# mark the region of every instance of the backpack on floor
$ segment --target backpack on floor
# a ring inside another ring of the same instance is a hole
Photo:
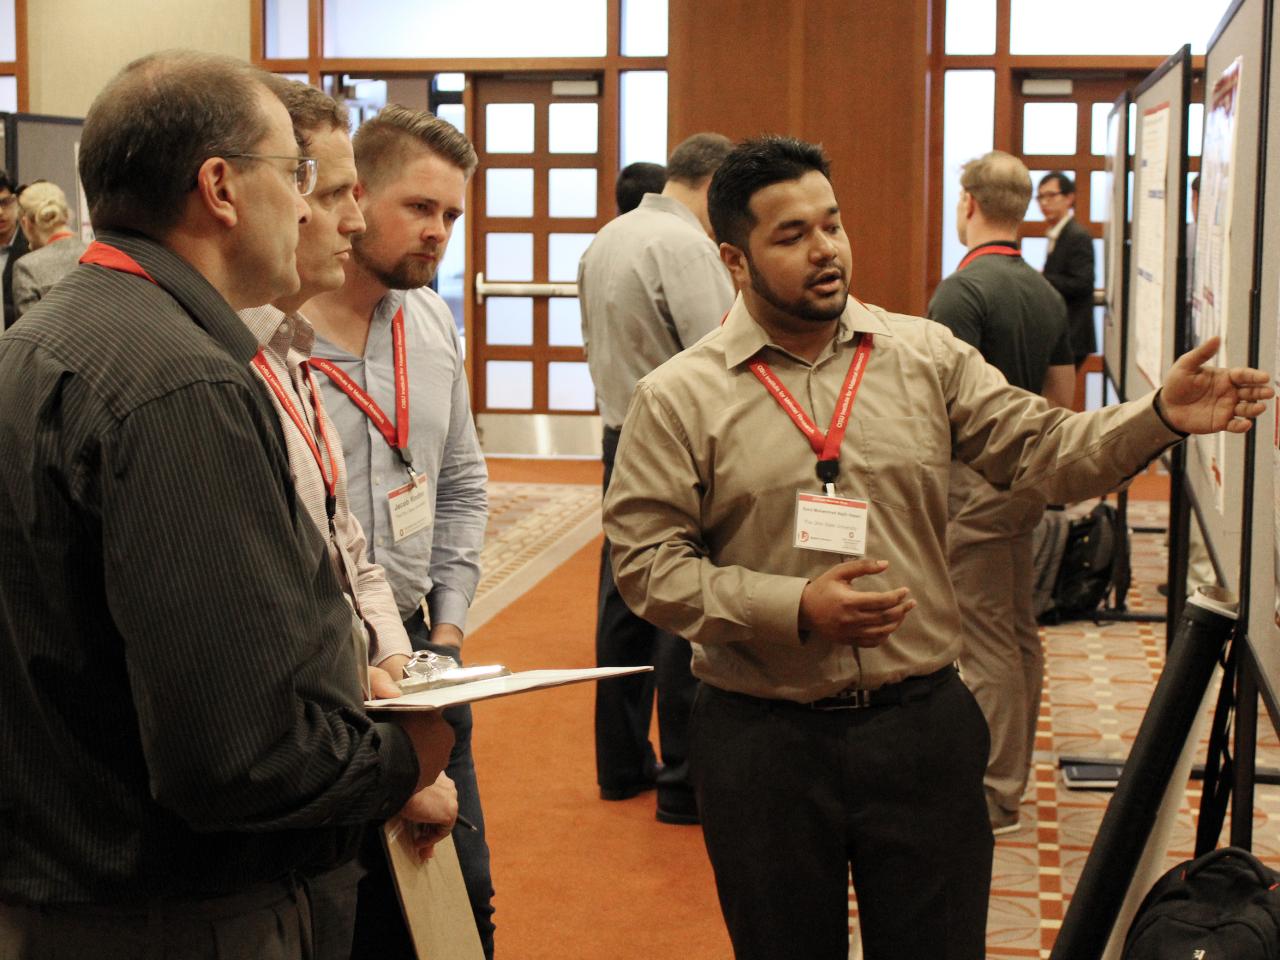
[[[1052,604],[1040,616],[1041,622],[1057,623],[1068,620],[1093,616],[1112,592],[1121,597],[1127,591],[1131,578],[1128,531],[1115,508],[1108,503],[1098,503],[1088,515],[1071,520],[1067,528],[1063,550],[1052,592]]]
[[[1227,846],[1176,866],[1157,881],[1139,907],[1125,941],[1121,960],[1274,960],[1280,956],[1280,875],[1268,868],[1247,850]]]

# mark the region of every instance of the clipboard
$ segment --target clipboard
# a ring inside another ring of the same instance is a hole
[[[453,839],[448,835],[435,845],[432,858],[424,862],[419,861],[413,847],[411,827],[398,816],[383,824],[382,837],[403,915],[419,960],[483,960],[484,956],[461,872]]]
[[[458,704],[475,702],[540,689],[652,671],[652,666],[517,671],[508,675],[437,688],[410,692],[396,698],[369,700],[365,702],[366,709],[386,712],[435,710]]]

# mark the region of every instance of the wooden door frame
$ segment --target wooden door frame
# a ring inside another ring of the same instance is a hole
[[[475,131],[477,118],[472,78],[488,76],[598,76],[602,82],[601,99],[600,155],[605,175],[600,189],[612,197],[620,158],[620,79],[625,71],[668,71],[668,56],[623,56],[621,52],[621,0],[606,0],[606,49],[602,57],[522,58],[332,58],[324,56],[324,0],[308,0],[308,55],[303,58],[267,58],[265,49],[267,0],[249,0],[251,63],[271,72],[305,74],[309,83],[323,89],[323,76],[340,74],[383,77],[400,77],[462,72],[468,79],[462,96],[468,131]],[[468,290],[464,300],[464,328],[468,343],[473,342],[474,322],[475,231],[468,230],[464,269]],[[475,350],[467,350],[466,370],[474,404],[476,398]],[[474,208],[474,184],[468,183],[467,208]],[[25,13],[25,0],[15,0],[18,9]],[[26,84],[19,82],[20,97]]]

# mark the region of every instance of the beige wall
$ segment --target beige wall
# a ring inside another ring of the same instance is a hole
[[[121,67],[140,55],[160,49],[186,47],[248,59],[250,52],[250,3],[242,0],[36,0],[28,3],[29,112],[42,114],[83,117],[98,91]]]

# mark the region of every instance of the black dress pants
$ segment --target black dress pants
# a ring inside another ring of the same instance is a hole
[[[865,960],[982,960],[994,844],[982,789],[988,746],[987,726],[975,700],[954,672],[940,684],[899,705],[823,712],[790,702],[749,697],[702,685],[693,714],[693,770],[705,841],[716,878],[718,894],[737,960],[776,960],[781,957],[844,960],[848,954],[848,875],[852,867]]]
[[[689,724],[696,684],[691,672],[691,649],[688,641],[660,629],[633,614],[619,593],[612,572],[609,540],[604,540],[599,577],[596,647],[597,666],[654,666],[655,672],[601,681],[596,685],[595,732],[598,784],[606,790],[620,790],[652,781],[657,759],[648,738],[654,697],[656,691],[661,760],[665,768],[659,781],[659,805],[667,798],[672,806],[682,806],[690,799],[688,759]],[[606,427],[603,440],[604,490],[608,489],[620,432]]]

